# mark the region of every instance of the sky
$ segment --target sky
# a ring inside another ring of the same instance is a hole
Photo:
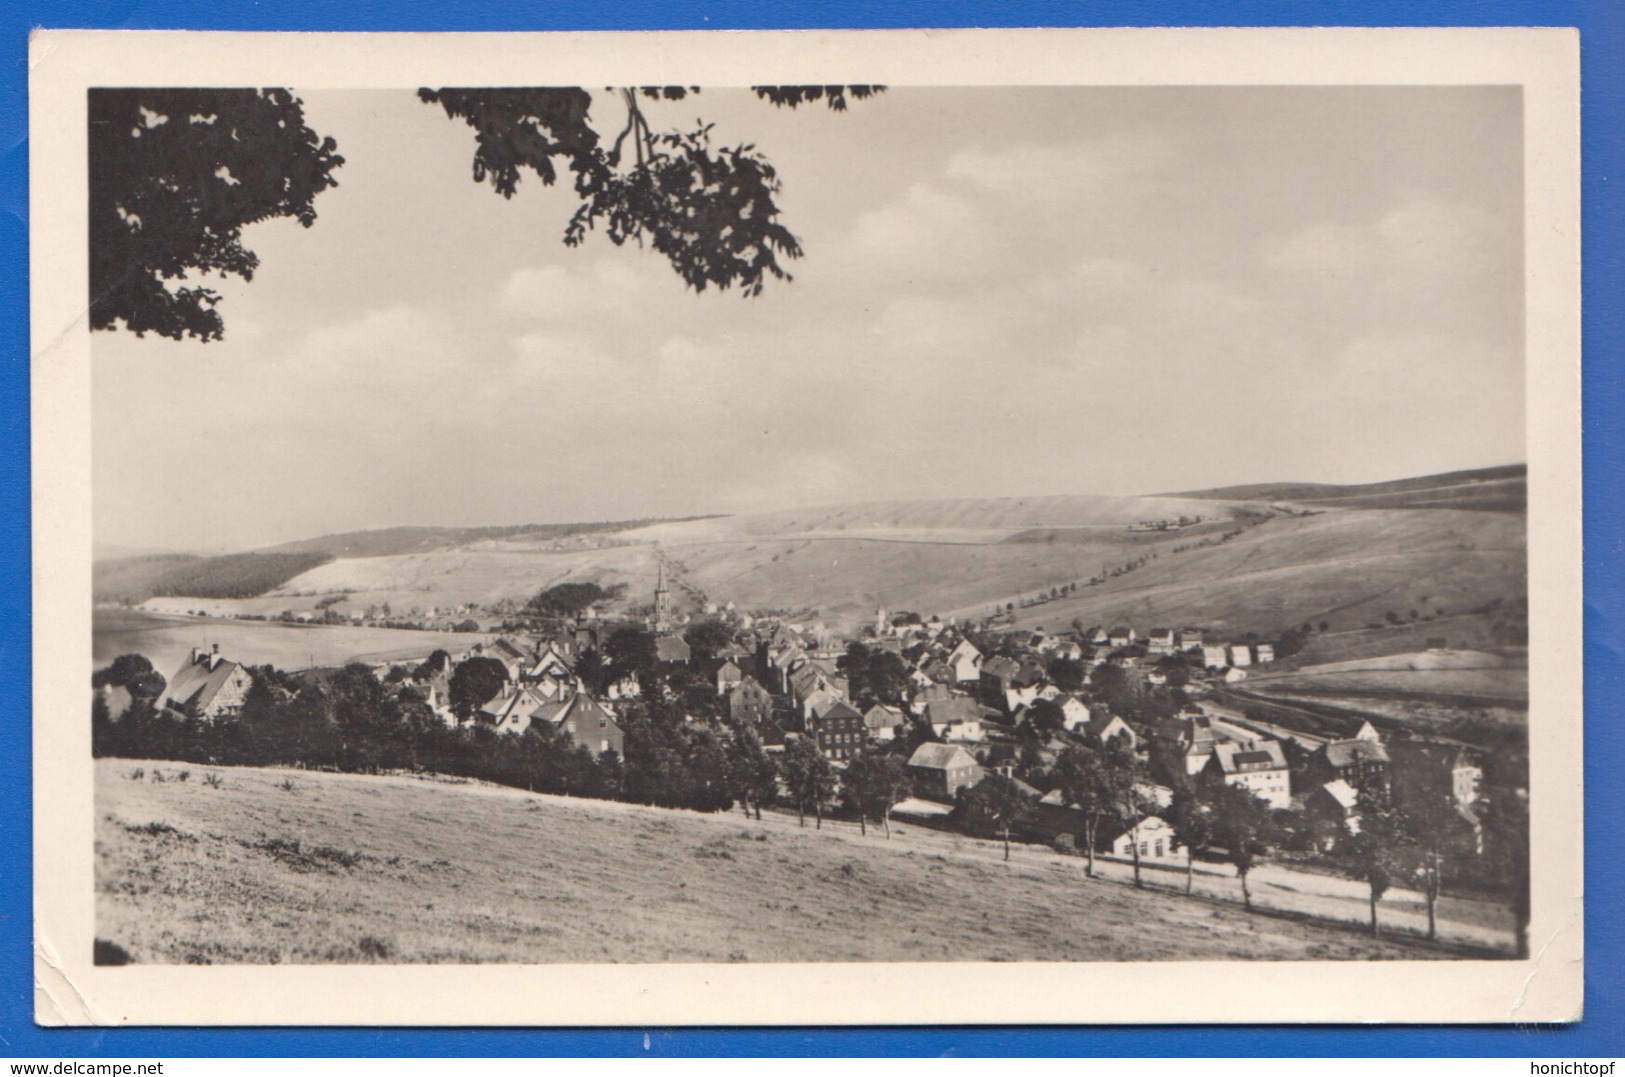
[[[783,111],[734,88],[647,106],[656,128],[688,128],[702,116],[720,144],[754,143],[780,171],[782,218],[806,252],[758,297],[688,290],[660,255],[596,236],[572,250],[561,239],[576,198],[527,174],[511,201],[472,179],[473,130],[405,90],[327,91],[297,87],[309,125],[340,144],[339,186],[317,196],[314,227],[273,220],[243,232],[262,262],[252,281],[219,281],[226,340],[205,344],[99,331],[92,335],[94,528],[99,548],[245,549],[329,532],[407,524],[482,525],[645,518],[882,499],[1150,493],[1266,481],[1364,482],[1524,460],[1521,103],[1517,88],[893,88],[838,115],[822,107]],[[613,94],[593,95],[599,131],[618,130],[625,114]]]

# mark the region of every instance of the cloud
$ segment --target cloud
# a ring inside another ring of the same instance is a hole
[[[1411,198],[1390,207],[1372,220],[1356,223],[1317,222],[1288,235],[1267,238],[1261,243],[1264,260],[1279,270],[1337,276],[1378,273],[1386,266],[1396,268],[1434,266],[1470,267],[1484,262],[1494,244],[1495,222],[1482,210],[1468,205],[1452,205],[1431,198]]]
[[[908,187],[897,199],[859,216],[849,234],[837,244],[833,255],[841,261],[836,275],[848,275],[860,279],[880,277],[913,281],[977,274],[977,256],[991,239],[975,203],[933,182],[917,182]]]
[[[1432,263],[1461,262],[1470,264],[1483,260],[1491,243],[1495,222],[1481,209],[1467,205],[1454,205],[1431,199],[1412,199],[1388,212],[1376,223],[1376,230],[1391,252],[1408,261]]]
[[[1168,135],[1149,130],[1126,130],[1063,143],[1026,144],[989,149],[970,148],[959,151],[949,160],[946,175],[998,197],[1022,204],[1068,202],[1124,192],[1151,177],[1164,174],[1179,164],[1182,155]]]
[[[522,267],[511,273],[499,292],[499,304],[505,312],[523,319],[539,322],[568,321],[577,325],[583,318],[637,309],[640,305],[681,291],[673,276],[660,259],[644,250],[619,251],[594,257],[577,252],[559,263]]]

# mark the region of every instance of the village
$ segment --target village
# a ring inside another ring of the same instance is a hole
[[[564,585],[530,603],[530,613],[576,607],[571,618],[505,616],[506,631],[478,634],[465,648],[334,670],[275,671],[201,645],[166,679],[137,656],[98,675],[99,754],[136,755],[165,721],[221,737],[252,709],[257,679],[273,677],[288,706],[319,692],[341,727],[357,690],[333,688],[342,675],[371,681],[396,710],[495,755],[542,741],[576,753],[572,778],[537,778],[544,768],[509,772],[431,752],[402,760],[389,750],[306,758],[283,750],[274,757],[326,769],[384,769],[390,764],[468,772],[511,784],[681,807],[792,810],[821,827],[827,815],[890,828],[893,820],[1003,840],[1042,844],[1101,862],[1131,865],[1136,886],[1145,870],[1192,871],[1215,862],[1241,876],[1266,858],[1287,860],[1368,883],[1403,859],[1432,910],[1447,882],[1481,892],[1501,870],[1483,820],[1491,758],[1471,744],[1365,721],[1334,736],[1323,729],[1294,728],[1227,703],[1220,693],[1299,644],[1297,639],[1230,641],[1198,628],[1112,626],[1016,629],[1002,610],[975,624],[882,609],[851,638],[818,620],[749,613],[685,593],[679,615],[663,567],[650,604],[637,617],[601,617],[592,599],[611,593],[589,585]],[[656,777],[672,765],[688,768],[680,792]],[[191,746],[191,757],[214,761],[222,751]],[[1371,923],[1376,926],[1378,887],[1372,885]]]

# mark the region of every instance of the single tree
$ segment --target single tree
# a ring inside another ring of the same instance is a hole
[[[973,831],[990,832],[1003,838],[1004,860],[1010,860],[1010,840],[1013,829],[1021,824],[1032,812],[1035,798],[1017,780],[997,772],[986,775],[976,786],[960,790],[954,811],[957,821]]]
[[[1208,848],[1212,842],[1213,822],[1211,808],[1200,798],[1196,787],[1187,784],[1175,788],[1167,812],[1167,820],[1172,828],[1174,840],[1185,848],[1187,861],[1186,895],[1191,894],[1193,889],[1194,861],[1196,852]]]
[[[435,649],[430,656],[411,671],[410,678],[417,681],[428,681],[443,671],[448,670],[452,667],[452,660],[450,654],[443,649]]]
[[[1129,738],[1124,734],[1118,734],[1106,743],[1101,754],[1104,791],[1117,824],[1130,835],[1135,888],[1141,888],[1143,884],[1141,870],[1141,843],[1138,839],[1138,826],[1155,808],[1155,803],[1145,791],[1148,778],[1135,754]]]
[[[507,670],[499,660],[477,655],[463,661],[454,668],[448,686],[449,703],[453,712],[463,721],[471,720],[478,709],[495,697],[507,682]]]
[[[1213,788],[1213,835],[1215,844],[1224,848],[1229,862],[1235,867],[1242,887],[1245,907],[1251,909],[1249,876],[1260,858],[1267,854],[1274,831],[1274,820],[1268,803],[1244,787],[1223,782]]]
[[[1437,930],[1436,913],[1447,865],[1472,853],[1476,844],[1472,826],[1460,812],[1446,791],[1440,790],[1417,790],[1407,797],[1405,804],[1405,819],[1408,839],[1413,849],[1417,876],[1427,903],[1428,939],[1435,939]]]
[[[1116,799],[1102,753],[1087,747],[1071,746],[1061,752],[1051,773],[1065,804],[1078,810],[1082,818],[1087,859],[1086,874],[1093,877],[1096,851],[1101,826],[1112,818]]]
[[[1380,799],[1361,796],[1356,823],[1341,835],[1335,847],[1337,857],[1357,878],[1367,883],[1371,935],[1379,935],[1378,903],[1406,862],[1409,844],[1406,821],[1398,809]]]
[[[822,806],[835,794],[836,781],[833,769],[811,738],[802,736],[789,740],[785,747],[782,762],[782,774],[786,786],[797,807],[799,824],[804,827],[806,810],[811,806],[816,816],[816,828],[821,829]]]
[[[141,654],[133,653],[117,656],[109,666],[95,672],[92,678],[92,687],[120,687],[126,689],[132,697],[154,699],[160,697],[166,685],[166,678],[155,669],[147,658]]]
[[[1029,736],[1041,742],[1065,729],[1065,715],[1060,706],[1052,700],[1038,699],[1029,705],[1025,713],[1024,729]]]
[[[319,136],[305,124],[301,101],[285,89],[95,89],[89,90],[90,316],[92,329],[112,330],[120,323],[139,336],[149,332],[179,340],[189,336],[205,341],[222,339],[224,326],[216,307],[220,293],[197,282],[211,274],[251,279],[260,260],[241,241],[245,226],[279,217],[292,217],[308,228],[315,221],[314,197],[336,183],[333,173],[344,163],[332,138]]]
[[[1071,659],[1062,658],[1051,662],[1048,669],[1049,679],[1061,690],[1067,692],[1075,692],[1080,690],[1086,682],[1088,675],[1087,670],[1081,662]]]
[[[778,771],[771,756],[766,751],[755,730],[746,725],[733,733],[729,757],[729,783],[735,799],[739,801],[748,817],[754,809],[756,819],[760,820],[762,804],[771,804],[776,800],[778,792]]]
[[[652,676],[658,664],[657,641],[652,633],[634,627],[623,627],[615,631],[605,643],[605,654],[609,661],[610,680],[619,680],[627,676],[636,676],[641,682],[652,681]]]
[[[732,642],[732,633],[724,622],[709,620],[696,623],[684,630],[683,637],[690,647],[693,657],[707,660],[715,658],[720,652]]]

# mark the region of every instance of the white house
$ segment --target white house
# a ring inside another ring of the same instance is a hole
[[[1229,784],[1245,788],[1277,810],[1291,807],[1289,771],[1280,743],[1272,740],[1258,740],[1249,743],[1223,742],[1216,744],[1206,766],[1208,772]]]
[[[979,681],[983,656],[979,649],[968,639],[962,639],[948,655],[946,660],[953,672],[956,679],[960,684]]]
[[[1110,839],[1108,848],[1111,856],[1132,860],[1138,844],[1140,860],[1184,864],[1187,851],[1175,841],[1173,827],[1158,815],[1150,815],[1142,819],[1134,826]]]
[[[1091,720],[1089,706],[1073,694],[1066,694],[1055,700],[1062,711],[1064,728],[1069,732],[1076,731],[1078,726]]]

